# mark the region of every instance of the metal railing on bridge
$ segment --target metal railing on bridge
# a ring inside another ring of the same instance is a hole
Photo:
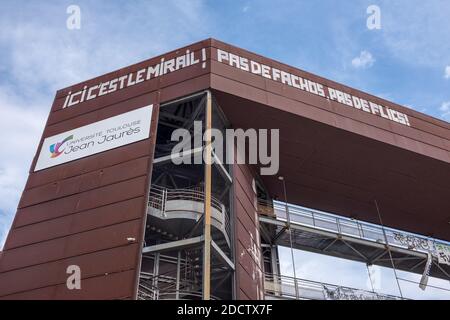
[[[381,226],[320,211],[296,206],[288,204],[288,208],[290,216],[290,222],[317,229],[336,233],[370,241],[386,244],[383,228]],[[440,240],[430,238],[408,232],[385,227],[384,229],[388,244],[410,250],[419,251],[425,253],[435,251],[436,244],[440,244],[448,247],[450,243]],[[259,201],[258,206],[259,213],[280,220],[286,221],[287,217],[284,203]]]
[[[264,287],[265,289],[266,299],[290,299],[313,300],[402,300],[402,298],[396,296],[359,289],[336,285],[285,276],[279,276],[271,274],[266,274]]]

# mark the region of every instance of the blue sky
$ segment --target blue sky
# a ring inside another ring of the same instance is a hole
[[[157,1],[11,1],[1,0],[0,6],[0,125],[4,133],[0,137],[0,247],[9,228],[41,133],[56,90],[205,38],[213,37],[393,101],[450,122],[450,0],[415,1],[411,0],[384,1],[380,0],[360,1],[274,1],[261,0],[253,1],[201,0]],[[368,30],[366,26],[367,7],[374,4],[381,8],[381,30]],[[81,8],[81,30],[66,29],[67,8],[72,3]]]

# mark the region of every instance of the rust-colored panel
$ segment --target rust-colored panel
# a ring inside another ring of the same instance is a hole
[[[186,81],[165,88],[161,91],[160,95],[160,99],[161,103],[167,102],[174,99],[188,95],[194,93],[202,91],[209,88],[209,84],[210,76],[208,74],[193,78]]]
[[[2,299],[21,300],[47,300],[51,299],[66,300],[86,300],[109,299],[122,299],[131,298],[133,295],[133,289],[132,284],[135,271],[133,270],[109,274],[95,277],[84,280],[81,290],[68,290],[65,284],[43,288],[35,290],[26,291],[22,293],[15,294],[2,297]]]
[[[256,217],[254,213],[256,210],[253,204],[250,199],[249,199],[247,194],[244,193],[244,191],[238,181],[239,180],[235,180],[236,182],[235,189],[237,194],[241,194],[243,196],[238,197],[237,200],[239,202],[235,203],[238,204],[243,208],[242,212],[244,215],[244,213],[250,218],[253,223],[255,223]]]
[[[252,187],[253,174],[246,165],[233,164],[234,191],[234,200],[235,232],[236,282],[238,298],[263,299],[263,280],[260,243],[259,228],[258,222],[256,218],[256,209],[255,207],[256,195]],[[239,292],[243,291],[244,295]]]
[[[145,175],[147,170],[149,160],[148,156],[116,165],[74,177],[62,180],[27,190],[23,194],[18,208],[21,208],[52,200],[95,189],[104,186]]]
[[[55,261],[93,252],[126,245],[133,241],[126,240],[131,237],[137,240],[141,223],[140,219],[135,220],[97,229],[75,234],[65,237],[37,243],[18,248],[5,251],[0,262],[0,272],[2,272],[39,264],[51,261]]]
[[[241,289],[239,289],[237,293],[237,297],[235,297],[239,300],[251,300],[251,298]]]
[[[7,272],[0,274],[0,297],[25,291],[39,289],[43,287],[65,284],[69,275],[66,271],[68,266],[75,265],[79,266],[81,271],[81,280],[82,288],[84,285],[84,279],[86,279],[102,275],[134,269],[136,267],[134,263],[134,257],[140,250],[140,246],[136,244],[129,245],[106,250],[48,263]]]
[[[240,245],[246,250],[246,254],[253,260],[252,263],[258,265],[259,263],[257,254],[252,254],[253,250],[255,247],[256,240],[259,235],[255,231],[256,227],[254,224],[250,224],[245,227],[241,221],[237,219],[236,223],[236,227],[237,233],[236,241],[239,241]],[[241,260],[244,257],[239,257],[239,263],[243,264]],[[242,255],[242,251],[238,252],[238,256]]]
[[[142,218],[141,208],[144,201],[143,197],[133,199],[115,203],[85,211],[80,212],[16,228],[11,230],[10,238],[4,249],[7,250],[26,245],[63,237],[70,235],[100,228],[107,226],[116,224],[127,221]]]
[[[17,227],[78,212],[82,211],[141,196],[145,195],[146,181],[146,177],[142,176],[134,179],[110,185],[59,199],[46,202],[41,204],[20,209],[17,211],[14,227]]]

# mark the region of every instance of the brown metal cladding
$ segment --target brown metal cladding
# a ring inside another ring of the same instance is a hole
[[[49,286],[54,286],[65,283],[67,279],[67,275],[65,271],[68,266],[76,264],[82,269],[82,279],[92,278],[93,277],[112,273],[118,270],[131,270],[135,268],[134,256],[139,249],[139,244],[133,244],[130,248],[128,245],[86,254],[74,257],[14,270],[0,274],[0,280],[3,284],[0,293],[0,295],[8,295],[29,290],[33,290]],[[14,288],[13,292],[10,288]]]
[[[256,194],[252,189],[253,176],[249,167],[245,165],[233,164],[234,188],[234,203],[235,231],[236,283],[237,283],[236,298],[244,300],[251,299],[263,299],[263,279],[259,230],[259,223],[257,218],[256,205]]]
[[[2,297],[2,299],[15,300],[64,300],[87,299],[91,300],[102,299],[128,299],[130,296],[130,292],[133,291],[133,282],[135,275],[135,270],[127,270],[129,271],[116,272],[97,276],[90,278],[83,279],[83,284],[81,290],[67,290],[66,283],[42,288],[39,289],[27,290],[23,292]]]

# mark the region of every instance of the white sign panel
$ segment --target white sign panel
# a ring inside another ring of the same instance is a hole
[[[105,151],[146,139],[150,136],[150,128],[153,104],[129,112],[74,129],[51,137],[45,138],[34,171],[37,171],[82,158]]]

